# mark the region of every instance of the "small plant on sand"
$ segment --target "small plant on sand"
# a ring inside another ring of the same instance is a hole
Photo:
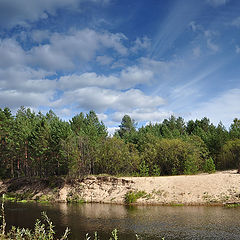
[[[137,200],[138,199],[143,197],[147,195],[148,194],[144,191],[138,191],[132,192],[134,191],[130,191],[126,193],[125,196],[125,203],[127,204],[131,204],[136,202]]]

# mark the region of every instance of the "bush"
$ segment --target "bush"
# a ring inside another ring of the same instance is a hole
[[[96,172],[97,174],[104,173],[113,175],[124,174],[133,174],[138,168],[140,160],[138,151],[136,149],[134,145],[130,143],[125,143],[123,140],[116,137],[112,137],[105,140],[99,149],[97,160],[95,166]]]
[[[144,177],[145,176],[149,176],[149,169],[148,164],[145,164],[147,163],[143,160],[140,165],[139,168],[139,176]]]
[[[240,158],[239,160],[240,152],[240,139],[234,139],[236,140],[231,140],[226,143],[223,147],[220,154],[219,155],[218,164],[217,168],[218,167],[221,169],[230,169],[237,168],[239,165]]]
[[[125,203],[127,204],[131,204],[136,202],[137,200],[138,199],[147,195],[145,191],[138,191],[136,192],[130,191],[126,193],[125,196]]]
[[[207,159],[206,159],[203,170],[205,171],[203,172],[212,173],[216,171],[214,162],[212,158],[211,157]]]
[[[198,171],[199,170],[196,162],[196,159],[191,156],[189,156],[186,160],[184,164],[184,174],[188,174],[188,175],[192,174],[196,174]]]

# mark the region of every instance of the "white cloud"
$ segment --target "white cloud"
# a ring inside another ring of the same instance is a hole
[[[224,5],[230,1],[228,0],[207,0],[208,3],[213,6],[216,7],[223,5]]]
[[[103,113],[97,113],[97,116],[100,121],[104,121],[108,119],[108,115]]]
[[[142,38],[137,38],[134,43],[134,44],[130,49],[132,52],[137,53],[137,52],[142,50],[147,49],[151,46],[151,40],[147,37],[146,36],[144,37],[141,39]]]
[[[78,65],[82,62],[86,62],[94,59],[97,51],[103,51],[107,49],[111,49],[115,50],[118,54],[123,55],[127,54],[127,48],[121,43],[125,38],[124,34],[118,33],[114,34],[107,32],[97,32],[93,30],[89,29],[82,29],[84,30],[74,31],[69,34],[65,35],[56,33],[51,36],[49,40],[49,44],[42,45],[32,48],[29,52],[30,56],[29,58],[29,62],[34,64],[48,69],[57,70],[66,70],[74,68],[75,65]]]
[[[50,89],[54,89],[56,86],[56,84],[54,80],[50,80],[42,79],[48,75],[52,74],[52,73],[41,70],[35,70],[28,67],[20,66],[14,66],[12,67],[0,69],[0,88],[7,90],[18,90],[20,89],[25,92],[30,91],[44,92]]]
[[[214,52],[220,51],[219,50],[219,46],[217,44],[213,43],[211,39],[207,39],[207,47]]]
[[[148,109],[136,109],[132,111],[128,112],[116,112],[111,116],[114,121],[119,122],[120,122],[124,115],[126,114],[130,116],[133,119],[138,122],[151,122],[153,123],[160,122],[174,114],[170,111],[166,111],[161,109],[156,109],[154,110],[150,108]]]
[[[203,30],[205,37],[209,38],[213,37],[217,35],[217,32],[209,30],[205,30],[204,32]]]
[[[58,100],[53,103],[52,106],[61,107],[68,105],[87,110],[92,109],[98,112],[103,112],[109,109],[112,110],[123,111],[127,111],[132,110],[136,108],[155,108],[166,103],[161,97],[157,96],[149,96],[145,95],[142,91],[135,89],[131,89],[125,92],[113,90],[94,87],[87,87],[71,91],[65,91],[62,97]]]
[[[113,136],[117,129],[118,131],[119,127],[108,127],[107,131],[108,129],[108,134],[111,136]]]
[[[141,67],[134,66],[130,66],[132,67],[127,67],[127,68],[122,70],[120,76],[120,84],[122,87],[123,88],[127,88],[135,86],[138,84],[140,84],[149,83],[153,76],[153,72],[150,70],[142,68],[144,69],[139,68]]]
[[[34,30],[33,32],[32,30],[31,36],[33,40],[34,41],[38,43],[40,43],[44,41],[45,40],[49,40],[50,36],[51,38],[52,33],[48,30]]]
[[[21,106],[26,106],[37,107],[42,105],[43,106],[49,105],[49,103],[48,99],[49,99],[51,95],[52,94],[48,92],[42,93],[35,93],[31,92],[27,94],[25,92],[13,90],[0,90],[0,106],[2,107],[6,107],[6,106],[14,109]]]
[[[6,68],[0,68],[0,103],[1,107],[8,106],[14,109],[22,105],[32,107],[37,107],[41,105],[48,105],[53,98],[55,93],[56,85],[56,81],[43,79],[51,73],[40,70],[36,70],[20,65],[10,67]]]
[[[236,53],[239,54],[240,52],[240,48],[237,44],[236,46]]]
[[[232,21],[231,25],[239,28],[240,26],[240,17],[238,17]]]
[[[240,89],[231,89],[212,99],[211,100],[200,105],[198,109],[194,110],[191,117],[201,118],[206,116],[210,118],[212,122],[216,124],[220,121],[222,121],[225,126],[229,126],[233,119],[240,116],[240,104],[239,106],[240,98]]]
[[[113,75],[106,76],[104,75],[98,75],[94,72],[87,72],[80,75],[74,74],[60,77],[59,82],[59,88],[62,90],[70,90],[96,86],[97,87],[113,88],[120,89],[127,89],[135,86],[139,84],[145,84],[150,82],[153,76],[153,71],[146,69],[142,69],[137,66],[132,66],[122,70],[120,73]]]
[[[86,87],[94,87],[92,86],[101,87],[113,87],[114,85],[118,85],[120,82],[119,78],[118,78],[114,76],[109,76],[109,77],[102,75],[97,75],[96,73],[92,72],[87,72],[80,75],[73,74],[73,75],[66,76],[60,77],[59,81],[59,85],[60,89],[65,90],[71,90],[78,89]]]
[[[50,13],[50,15],[55,15],[57,10],[63,7],[65,10],[70,9],[74,10],[78,9],[81,2],[86,2],[87,0],[40,0],[42,1],[34,0],[0,0],[0,26],[7,27],[12,27],[16,25],[23,25],[29,22],[33,22],[42,19],[46,19]],[[90,2],[101,3],[105,4],[109,2],[108,0],[89,0]]]
[[[192,23],[191,21],[189,25],[194,33],[195,32],[198,30],[202,30],[202,26],[197,24],[195,23],[197,22],[192,21]]]
[[[0,67],[1,67],[5,68],[10,66],[17,65],[25,63],[26,59],[26,55],[24,51],[18,43],[13,39],[7,39],[1,40],[0,38]]]
[[[200,57],[201,53],[201,49],[198,45],[198,47],[196,47],[193,49],[193,53],[194,57]]]
[[[26,23],[28,21],[32,22],[38,20],[42,18],[46,18],[46,13],[53,14],[54,14],[57,9],[64,7],[70,7],[77,6],[78,0],[50,0],[52,1],[46,0],[37,1],[29,0],[20,0],[22,1],[14,0],[1,0],[0,3],[0,22],[2,26],[7,27],[11,27],[15,25],[22,24]]]
[[[112,63],[114,59],[111,57],[105,55],[103,56],[98,56],[96,57],[96,61],[101,65],[108,65]]]

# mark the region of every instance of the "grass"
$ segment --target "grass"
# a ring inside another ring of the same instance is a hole
[[[86,203],[86,200],[85,200],[81,198],[80,197],[78,194],[75,194],[71,192],[69,193],[68,193],[66,201],[68,202],[66,203],[77,203],[81,204]]]
[[[148,194],[144,191],[130,191],[126,193],[125,196],[125,203],[127,204],[131,204],[137,202],[138,199],[141,198],[148,196],[146,195]]]
[[[227,208],[235,208],[240,207],[240,203],[232,203],[230,204],[225,204],[224,207]]]

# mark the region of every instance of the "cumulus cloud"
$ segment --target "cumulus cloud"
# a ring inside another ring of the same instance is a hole
[[[16,89],[21,89],[24,91],[26,91],[34,88],[37,92],[44,91],[51,89],[53,89],[56,85],[55,86],[55,81],[43,79],[47,76],[52,74],[52,73],[44,71],[45,70],[35,70],[31,68],[22,66],[14,66],[12,67],[0,69],[0,88],[9,90],[13,89],[18,90]]]
[[[110,76],[98,75],[94,72],[87,72],[80,75],[75,74],[66,76],[60,77],[59,82],[59,88],[63,90],[71,90],[78,89],[86,87],[94,86],[101,87],[113,87],[114,85],[118,85],[120,80],[116,77],[114,76]]]
[[[27,106],[36,107],[49,105],[49,99],[52,93],[47,92],[43,93],[37,93],[31,92],[27,94],[25,92],[14,90],[0,90],[0,106],[2,107],[6,107],[6,106],[10,108],[15,109],[21,106]]]
[[[150,109],[136,109],[130,112],[116,112],[111,116],[114,121],[119,122],[120,122],[124,115],[126,114],[130,116],[136,121],[139,122],[151,122],[153,123],[160,122],[174,114],[170,111],[166,111],[159,108],[160,109],[154,109],[148,108]]]
[[[51,38],[52,33],[48,30],[34,30],[33,32],[32,30],[31,36],[32,40],[37,43],[41,43],[46,40],[49,40],[50,36]]]
[[[0,57],[1,55],[0,62],[0,67],[6,68],[7,67],[15,65],[24,64],[26,60],[26,54],[16,40],[12,39],[0,39]]]
[[[62,90],[70,90],[93,86],[109,88],[122,89],[127,89],[135,86],[139,84],[146,84],[150,82],[153,76],[153,71],[146,69],[142,69],[137,66],[131,66],[124,69],[117,74],[108,76],[102,75],[98,75],[94,72],[88,72],[78,75],[77,74],[67,75],[59,78],[59,88]]]
[[[154,96],[154,97],[146,95],[141,91],[136,89],[131,89],[125,92],[108,89],[106,89],[95,87],[88,87],[70,91],[65,91],[63,95],[59,100],[55,101],[52,105],[58,107],[67,105],[71,106],[72,103],[75,107],[87,110],[92,109],[96,110],[98,112],[103,112],[110,109],[111,110],[125,111],[132,110],[136,108],[154,108],[165,104],[165,100],[158,96]]]
[[[96,57],[96,61],[101,65],[108,65],[113,62],[114,59],[111,57],[105,55],[103,56],[98,56]]]
[[[56,33],[51,36],[49,40],[49,44],[40,45],[32,48],[29,52],[30,56],[30,62],[36,65],[46,68],[54,70],[66,70],[74,68],[74,66],[82,62],[86,62],[94,59],[96,54],[98,50],[111,49],[115,50],[118,54],[123,55],[127,54],[127,49],[122,42],[125,38],[124,34],[118,33],[114,34],[107,32],[99,32],[89,29],[82,29],[84,30],[74,31],[68,35],[60,34]]]
[[[36,107],[42,105],[49,104],[55,93],[56,85],[56,80],[51,80],[43,79],[47,76],[52,73],[46,72],[43,70],[35,70],[31,68],[19,65],[6,68],[0,68],[0,103],[1,107],[10,106],[8,107],[15,108],[22,106],[20,105]]]

